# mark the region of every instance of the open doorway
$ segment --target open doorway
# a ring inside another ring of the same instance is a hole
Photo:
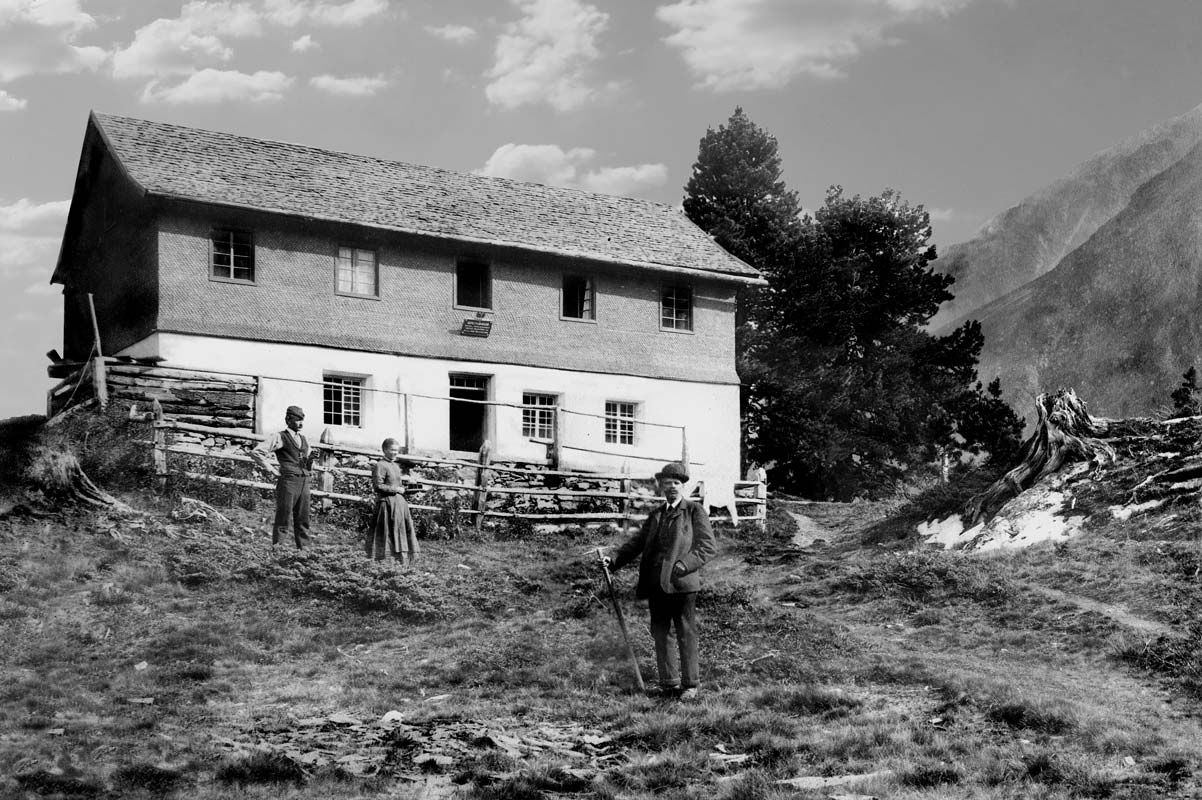
[[[461,374],[450,374],[449,401],[449,446],[451,450],[464,451],[478,451],[487,437],[489,406],[479,401],[488,400],[489,376]]]

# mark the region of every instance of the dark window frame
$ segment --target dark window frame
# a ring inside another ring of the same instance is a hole
[[[560,295],[560,320],[596,323],[597,301],[597,287],[595,278],[592,274],[574,273],[565,273],[562,277]],[[569,294],[570,288],[568,283],[573,281],[584,283],[585,297],[579,302],[581,314],[568,314]]]
[[[361,376],[332,373],[323,373],[322,379],[323,387],[323,397],[322,410],[323,424],[344,427],[364,428],[364,402],[367,391],[367,379]],[[353,396],[352,408],[348,410],[348,390]],[[337,397],[333,397],[333,390],[337,386]]]
[[[659,309],[660,330],[681,333],[693,333],[695,324],[695,294],[692,284],[673,283],[661,285]],[[681,297],[682,291],[686,295]]]
[[[607,444],[615,444],[625,446],[633,446],[637,443],[636,424],[638,417],[639,403],[633,401],[617,400],[606,400],[604,407],[604,439]],[[629,414],[624,413],[624,407],[629,407]]]
[[[471,258],[461,258],[456,261],[453,304],[454,308],[467,309],[478,311],[494,311],[493,274],[493,265],[487,260]],[[480,269],[484,280],[478,281],[480,298],[464,298],[464,293],[466,289],[464,285],[464,271],[470,269]],[[463,300],[480,299],[486,304],[475,305]]]
[[[250,285],[256,284],[257,273],[256,266],[256,253],[253,231],[234,227],[213,227],[210,231],[208,239],[210,247],[209,251],[208,270],[209,279],[213,281]],[[237,264],[239,246],[246,250],[241,256],[247,262],[240,267]],[[249,277],[241,278],[235,274],[239,269],[249,272]],[[218,274],[219,269],[227,270],[229,274],[225,275]],[[227,260],[225,264],[218,264],[219,259]],[[224,252],[219,251],[224,247]]]

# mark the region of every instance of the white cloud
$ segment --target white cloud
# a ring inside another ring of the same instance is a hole
[[[596,157],[596,151],[590,148],[572,148],[566,151],[556,145],[532,145],[509,143],[499,147],[479,170],[478,174],[579,189],[614,195],[635,196],[649,189],[663,185],[667,178],[667,167],[662,164],[646,164],[629,166],[588,168]]]
[[[375,76],[358,76],[338,77],[327,74],[323,74],[310,79],[310,84],[317,89],[333,94],[347,96],[371,96],[388,85],[388,80],[381,75]]]
[[[0,0],[0,26],[22,21],[44,27],[67,28],[78,30],[90,27],[95,24],[95,19],[81,9],[79,0]]]
[[[447,24],[440,26],[426,26],[425,30],[429,33],[443,40],[457,44],[463,44],[474,40],[478,35],[476,30],[470,26],[451,24]]]
[[[349,0],[343,3],[320,2],[305,2],[301,0],[264,0],[264,17],[272,23],[287,27],[292,27],[304,23],[320,25],[349,27],[362,24],[371,18],[387,11],[389,6],[386,0]]]
[[[129,45],[116,50],[113,55],[113,75],[118,78],[144,77],[158,79],[165,75],[189,75],[196,70],[225,64],[233,58],[234,52],[229,43],[230,39],[263,36],[269,27],[292,27],[304,23],[322,26],[356,26],[389,9],[386,0],[350,0],[344,3],[304,2],[296,0],[191,0],[183,5],[177,17],[156,19],[138,29]],[[302,52],[317,45],[307,33],[292,43],[292,50]]]
[[[278,71],[258,71],[253,73],[207,68],[193,73],[182,82],[173,86],[162,87],[159,81],[152,81],[145,88],[140,99],[144,102],[162,102],[170,104],[200,104],[233,101],[265,102],[280,100],[294,79]]]
[[[947,208],[927,208],[926,210],[931,221],[934,222],[946,222],[951,220],[957,216],[955,209]]]
[[[290,46],[292,51],[301,53],[321,47],[309,34],[305,34],[292,42]]]
[[[0,231],[26,233],[57,229],[59,233],[65,222],[69,208],[70,202],[66,200],[37,203],[22,197],[14,203],[0,206]]]
[[[234,53],[225,42],[226,37],[261,36],[262,30],[259,13],[247,3],[193,1],[182,6],[179,18],[157,18],[137,30],[131,43],[113,54],[113,75],[118,78],[141,77],[159,77],[165,75],[187,75],[197,68],[228,61]]]
[[[3,90],[0,90],[0,112],[23,110],[27,105],[27,101],[23,98],[16,97]]]
[[[823,78],[842,77],[844,67],[867,49],[887,42],[886,31],[897,24],[933,15],[949,15],[974,0],[839,0],[835,2],[795,2],[791,0],[680,0],[657,8],[656,16],[674,30],[663,41],[678,49],[700,86],[716,91],[778,89],[802,74]]]
[[[95,69],[104,61],[106,54],[103,48],[77,45],[78,34],[95,26],[95,20],[80,7],[78,0],[0,0],[0,83],[30,75],[50,73],[69,73]]]
[[[601,57],[596,41],[608,26],[609,16],[591,5],[575,0],[513,0],[523,15],[520,20],[508,24],[496,43],[494,65],[485,75],[492,80],[485,89],[489,102],[508,109],[544,102],[561,112],[579,108],[598,93],[590,84],[590,67]]]

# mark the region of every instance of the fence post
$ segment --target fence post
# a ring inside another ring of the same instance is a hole
[[[696,490],[698,497],[698,502],[702,507],[707,516],[709,515],[709,508],[706,501],[706,487],[704,479],[696,482]]]
[[[686,473],[690,470],[689,450],[686,427],[681,426],[681,462],[685,469]]]
[[[93,361],[93,377],[96,396],[101,409],[106,409],[108,404],[107,381],[97,316],[94,305],[93,294],[89,292],[87,296],[94,335],[95,357]]]
[[[756,484],[754,492],[754,496],[761,501],[757,508],[757,516],[756,520],[759,528],[762,530],[766,527],[767,507],[767,488],[765,482],[761,481]]]
[[[323,431],[319,439],[320,443],[331,447],[322,448],[321,461],[321,473],[319,477],[319,484],[322,491],[328,493],[332,492],[334,487],[334,477],[333,468],[336,462],[333,449],[334,437],[331,429],[327,427]],[[327,496],[320,499],[320,506],[323,511],[331,509],[333,501]]]
[[[621,501],[622,523],[622,530],[624,537],[628,533],[630,521],[632,504],[629,496],[632,491],[632,480],[628,477],[623,477],[620,482],[620,490],[625,495]],[[622,465],[622,471],[623,475],[629,474],[629,461],[624,461]]]
[[[562,450],[564,438],[564,417],[560,405],[555,405],[553,412],[553,422],[552,439],[549,451],[550,466],[554,469],[560,469],[562,466]]]
[[[165,489],[168,473],[166,445],[166,426],[163,409],[158,399],[153,399],[152,404],[153,446],[153,462],[157,485],[160,492]]]
[[[407,393],[403,394],[404,416],[404,452],[409,455],[413,449],[413,398]]]
[[[489,472],[487,468],[490,462],[490,441],[485,440],[480,449],[478,459],[479,467],[477,467],[475,501],[475,507],[476,513],[473,525],[478,534],[481,530],[487,503],[487,488],[489,480]]]

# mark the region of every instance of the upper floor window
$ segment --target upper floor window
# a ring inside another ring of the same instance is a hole
[[[211,277],[216,279],[245,282],[255,282],[253,236],[251,232],[228,229],[214,229],[211,234]]]
[[[336,271],[337,293],[373,297],[378,296],[378,280],[377,259],[375,251],[348,247],[339,247],[338,251]]]
[[[464,260],[457,263],[456,274],[455,305],[475,308],[492,309],[492,293],[491,270],[489,263],[477,261]]]
[[[661,329],[689,331],[693,330],[693,295],[691,286],[679,285],[672,285],[663,287],[661,297]]]
[[[555,407],[558,400],[557,395],[523,392],[522,426],[523,436],[527,438],[549,440],[553,439]]]
[[[327,425],[362,427],[362,403],[364,387],[364,380],[360,378],[332,375],[323,375],[323,422]]]
[[[634,429],[635,425],[636,403],[621,401],[605,401],[605,409],[604,430],[606,443],[633,445],[635,441]]]
[[[591,320],[595,320],[595,296],[594,283],[591,277],[575,275],[565,275],[563,279],[562,300],[562,307],[561,311],[564,318]]]

